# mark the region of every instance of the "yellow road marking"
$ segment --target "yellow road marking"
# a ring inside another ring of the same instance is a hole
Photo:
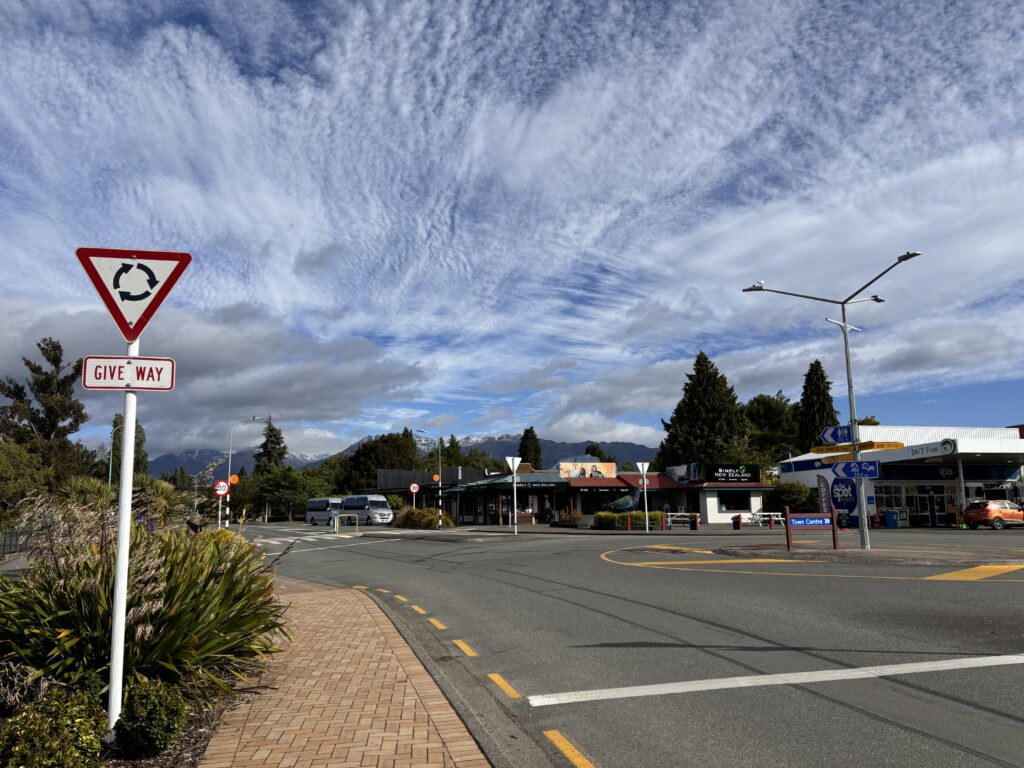
[[[376,591],[382,593],[389,594],[391,590],[381,588],[377,588]]]
[[[796,561],[789,559],[774,559],[766,558],[744,559],[739,558],[735,559],[731,558],[727,560],[687,560],[665,561],[646,561],[630,563],[618,563],[616,564],[641,567],[687,565],[730,565],[735,563],[739,564],[760,563],[791,563]]]
[[[583,756],[576,747],[557,730],[548,730],[543,733],[563,754],[572,764],[576,768],[595,768],[593,763]]]
[[[653,549],[691,553],[710,554],[715,554],[712,550],[693,548],[684,547],[673,545],[651,545],[643,548],[648,549]]]
[[[421,615],[425,615],[427,612],[423,609],[417,605],[412,605],[411,608],[416,612]]]
[[[445,625],[435,618],[431,618],[427,620],[439,630],[446,630],[447,628]]]
[[[353,587],[354,589],[365,590],[369,588],[366,586],[357,585]]]
[[[514,688],[498,673],[492,673],[487,676],[497,687],[511,699],[521,699],[522,697],[520,693]]]
[[[968,581],[976,581],[1019,570],[1024,569],[1024,565],[983,565],[930,576],[927,580]]]
[[[454,640],[453,644],[457,647],[468,657],[476,657],[479,655],[467,644],[461,640]]]
[[[395,599],[401,602],[406,602],[409,600],[405,597],[400,595],[395,594],[397,595],[394,595]]]

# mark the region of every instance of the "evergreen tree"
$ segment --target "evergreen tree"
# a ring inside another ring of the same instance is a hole
[[[264,440],[254,455],[254,476],[259,476],[284,467],[284,460],[287,454],[287,447],[281,430],[273,424],[269,417],[263,431]]]
[[[763,394],[756,395],[743,406],[743,412],[748,422],[750,431],[749,442],[752,451],[748,461],[752,461],[760,455],[759,463],[772,464],[785,458],[791,454],[800,452],[797,442],[797,429],[796,408],[780,389],[774,396]]]
[[[820,361],[816,359],[811,363],[805,377],[799,408],[797,439],[799,448],[803,452],[820,443],[820,433],[824,428],[839,425],[839,417],[834,407],[831,392],[831,384]]]
[[[119,483],[119,476],[122,446],[123,414],[115,414],[112,424],[112,436],[111,445],[113,473],[115,483]],[[133,473],[148,473],[148,455],[145,449],[146,434],[140,421],[136,420]]]
[[[677,404],[669,422],[662,421],[666,433],[654,462],[658,468],[689,463],[721,463],[731,460],[742,460],[747,438],[747,424],[733,388],[703,351],[698,355],[683,387],[683,396]]]
[[[614,463],[616,459],[607,455],[599,444],[595,442],[591,442],[585,448],[584,453],[598,459],[602,462],[607,462]]]
[[[400,434],[394,433],[383,435],[363,441],[352,456],[349,465],[349,476],[350,490],[358,490],[376,487],[377,480],[376,469],[421,469],[423,463],[419,456],[413,434],[408,428]],[[425,468],[436,470],[437,455],[435,451],[432,463]]]
[[[861,426],[880,426],[880,421],[874,416],[866,416],[862,418],[858,418],[858,424]]]
[[[465,458],[462,453],[460,444],[453,433],[451,434],[444,452],[444,461],[447,466],[451,467],[460,466],[464,466]]]
[[[524,432],[521,438],[518,449],[518,455],[524,463],[528,463],[535,469],[542,469],[542,452],[539,439],[533,427],[529,426]]]

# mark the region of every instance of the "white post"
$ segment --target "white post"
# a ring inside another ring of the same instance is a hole
[[[638,462],[638,467],[642,474],[643,491],[645,518],[645,532],[650,533],[649,522],[648,502],[647,491],[647,479],[646,475],[650,465],[650,462]]]
[[[217,509],[218,513],[218,522],[217,526],[218,528],[222,527],[222,507],[223,497],[218,496],[218,505]]]
[[[131,505],[132,501],[137,398],[136,393],[126,389],[124,399],[124,412],[123,419],[115,574],[111,636],[111,649],[107,721],[108,731],[112,732],[121,714],[124,649],[131,527]],[[128,343],[127,354],[129,358],[139,358],[139,340]]]
[[[517,469],[521,461],[521,457],[506,457],[506,461],[513,474],[513,494],[511,516],[510,524],[514,527],[514,535],[518,536],[517,501]]]

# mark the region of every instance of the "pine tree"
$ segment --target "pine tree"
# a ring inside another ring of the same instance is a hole
[[[518,449],[518,455],[524,463],[529,463],[533,469],[542,469],[542,452],[539,439],[534,429],[531,425],[524,432],[521,438]]]
[[[268,419],[263,431],[264,440],[254,455],[254,466],[253,475],[258,476],[272,472],[284,466],[284,460],[287,454],[287,447],[281,430]]]
[[[83,359],[68,364],[64,362],[62,344],[47,336],[36,345],[49,368],[26,358],[21,358],[30,376],[23,385],[10,376],[0,380],[0,395],[11,400],[10,404],[0,406],[0,436],[24,445],[34,442],[45,443],[67,439],[69,435],[75,433],[88,418],[83,404],[74,397],[74,387],[81,375]]]
[[[797,439],[800,450],[807,452],[811,447],[820,444],[820,433],[824,428],[839,425],[839,417],[834,407],[831,392],[831,384],[820,361],[816,359],[811,363],[805,377],[798,413],[798,422]]]
[[[462,453],[460,444],[453,433],[451,434],[444,452],[444,462],[448,467],[464,466],[465,458]]]
[[[733,388],[704,352],[700,352],[694,361],[693,372],[687,375],[682,397],[676,406],[669,422],[662,421],[666,433],[654,462],[658,468],[689,463],[720,463],[730,460],[742,460],[741,454],[747,443],[747,424]]]
[[[148,473],[148,454],[145,449],[146,438],[145,431],[140,421],[136,420],[134,456],[133,465],[133,473]],[[122,448],[123,414],[115,414],[112,424],[112,442],[111,446],[113,471],[115,482],[118,482]]]
[[[591,442],[585,448],[584,453],[598,459],[602,462],[607,462],[614,463],[616,459],[607,455],[599,444],[595,442]]]

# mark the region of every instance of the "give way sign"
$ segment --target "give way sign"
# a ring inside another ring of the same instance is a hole
[[[126,341],[132,342],[138,339],[147,324],[191,261],[191,254],[185,253],[93,248],[78,248],[76,255]]]

